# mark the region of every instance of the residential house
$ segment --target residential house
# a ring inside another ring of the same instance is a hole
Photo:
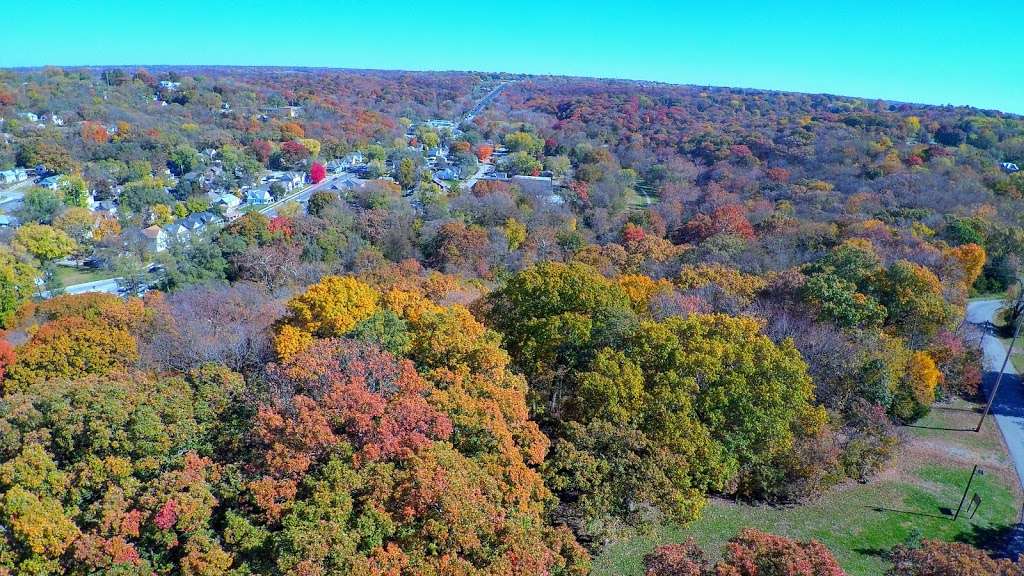
[[[269,185],[257,186],[246,191],[246,204],[253,205],[264,205],[273,203],[274,199],[269,190]]]
[[[156,224],[146,228],[141,231],[142,235],[145,239],[146,245],[146,249],[152,252],[158,253],[166,250],[170,237],[167,231]]]
[[[339,173],[365,164],[365,158],[361,152],[353,152],[340,159],[334,159],[328,162],[325,166],[330,172]]]
[[[25,169],[17,168],[9,170],[0,171],[0,184],[12,184],[24,181],[29,177]]]
[[[164,80],[159,83],[160,87],[172,91],[174,91],[180,88],[180,82],[176,82],[167,80]]]
[[[426,125],[437,131],[448,130],[454,134],[457,130],[457,126],[456,123],[448,120],[432,119],[425,122]]]
[[[449,166],[433,174],[435,178],[443,180],[458,180],[460,177],[460,172],[458,168],[459,167]]]
[[[348,174],[331,181],[326,187],[326,189],[341,192],[347,192],[362,189],[365,185],[367,181],[350,174]]]
[[[185,240],[205,230],[209,225],[222,223],[223,219],[213,213],[207,212],[198,212],[176,221],[163,228],[170,237],[179,240]]]
[[[532,176],[516,175],[511,178],[512,183],[516,185],[525,193],[546,197],[552,194],[553,190],[553,184],[551,176]]]
[[[1005,173],[1014,173],[1020,171],[1020,169],[1016,163],[1008,162],[1004,162],[1000,164]]]
[[[5,214],[0,214],[0,228],[11,227],[16,227],[20,224],[17,218],[13,216]]]
[[[288,192],[302,186],[305,182],[305,174],[302,172],[293,172],[271,171],[262,179],[268,185],[276,182],[280,183]]]
[[[35,123],[39,122],[39,117],[35,113],[29,112],[22,112],[17,114],[18,116],[27,120],[30,122]]]
[[[215,205],[220,205],[225,207],[229,211],[236,209],[241,205],[241,199],[236,195],[229,193],[223,193],[218,196],[213,203]]]
[[[59,188],[62,176],[58,175],[54,175],[41,179],[38,183],[39,186],[53,190],[57,190]]]
[[[299,116],[302,110],[302,106],[282,106],[278,107],[265,107],[260,110],[267,115],[271,115],[281,117],[294,118]]]

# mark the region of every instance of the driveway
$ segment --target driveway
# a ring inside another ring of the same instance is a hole
[[[1024,393],[1018,373],[1012,363],[1007,363],[1002,381],[993,403],[991,412],[1003,436],[1018,476],[1020,484],[1024,489]],[[969,301],[967,308],[967,320],[979,326],[983,331],[982,343],[984,376],[983,377],[983,389],[987,395],[991,393],[1008,350],[995,334],[994,317],[1002,307],[1002,300]],[[1013,558],[1024,551],[1024,526],[1018,524],[1007,546],[1007,555]]]

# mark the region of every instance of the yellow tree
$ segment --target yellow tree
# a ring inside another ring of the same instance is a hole
[[[328,276],[308,288],[305,293],[295,297],[287,304],[290,314],[288,323],[297,328],[319,337],[342,336],[354,328],[357,323],[369,317],[377,311],[380,294],[372,287],[350,276]]]

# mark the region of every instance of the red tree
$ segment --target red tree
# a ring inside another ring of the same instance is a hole
[[[476,155],[480,162],[487,162],[490,158],[494,150],[492,145],[486,144],[482,144],[476,147]]]
[[[756,576],[764,574],[783,576],[846,576],[831,553],[824,545],[817,541],[799,542],[753,529],[744,529],[739,535],[730,540],[725,552],[723,560],[716,565],[716,573],[740,576]]]
[[[994,559],[983,551],[967,544],[932,541],[925,541],[917,548],[897,547],[892,554],[893,566],[886,575],[890,576],[1024,576],[1024,562],[1005,559]]]
[[[644,557],[645,576],[704,576],[708,569],[703,552],[697,546],[691,537],[681,544],[670,544],[657,547],[654,551]]]
[[[326,176],[326,170],[323,164],[319,163],[314,163],[311,167],[310,171],[310,175],[311,181],[315,184],[317,184],[324,180]]]
[[[745,529],[729,541],[722,559],[712,567],[707,564],[703,553],[691,539],[681,544],[660,546],[644,558],[645,576],[846,576],[828,549],[817,541],[799,542],[753,529]],[[924,573],[916,573],[912,576],[924,576]]]
[[[627,222],[623,230],[623,240],[626,242],[638,242],[644,239],[645,235],[643,228],[633,223]]]
[[[273,151],[273,146],[268,140],[255,140],[250,144],[250,148],[258,160],[265,165],[266,165]]]
[[[8,369],[15,361],[15,354],[12,346],[5,340],[0,340],[0,381],[1,383]]]

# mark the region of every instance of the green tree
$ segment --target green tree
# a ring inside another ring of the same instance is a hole
[[[395,178],[404,189],[412,189],[418,182],[418,172],[415,161],[410,156],[405,156],[399,160],[396,172]]]
[[[502,159],[499,165],[501,170],[514,175],[532,175],[538,173],[542,168],[541,163],[535,158],[527,152],[520,151],[513,153]]]
[[[519,131],[517,132],[512,132],[506,135],[503,140],[505,144],[511,152],[523,152],[532,156],[537,156],[544,150],[544,141],[540,138],[528,132]]]
[[[886,310],[872,297],[858,292],[855,283],[831,273],[821,273],[810,276],[803,289],[805,298],[818,308],[821,316],[843,327],[861,327],[880,326],[886,317]]]
[[[171,169],[176,175],[180,176],[192,171],[202,163],[201,157],[195,149],[188,145],[183,144],[174,147],[168,155],[168,164]]]
[[[31,265],[20,260],[6,247],[0,246],[0,328],[10,328],[14,319],[16,311],[30,299],[35,290],[35,280],[39,275],[39,271]]]
[[[62,176],[59,182],[59,189],[63,197],[64,204],[68,206],[86,208],[88,205],[89,198],[87,184],[84,178],[77,174]]]
[[[45,188],[37,187],[32,187],[25,193],[19,215],[23,221],[50,224],[62,206],[62,201],[56,192]]]

